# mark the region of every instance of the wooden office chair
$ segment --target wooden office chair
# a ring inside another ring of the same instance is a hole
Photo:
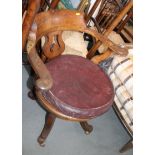
[[[105,44],[114,52],[118,53],[122,53],[126,52],[126,50],[115,45],[109,40],[100,34],[93,30],[88,29],[84,20],[84,14],[80,12],[76,11],[64,10],[49,10],[51,11],[44,12],[37,14],[32,25],[28,40],[27,47],[27,52],[29,61],[35,72],[37,76],[35,83],[35,93],[42,106],[47,110],[44,127],[41,134],[38,139],[39,144],[43,145],[53,125],[56,118],[60,118],[66,120],[75,121],[80,123],[86,134],[90,133],[93,129],[93,127],[87,123],[87,121],[100,115],[104,114],[112,105],[114,96],[114,92],[112,84],[108,77],[98,66],[94,64],[89,60],[79,56],[71,55],[61,55],[65,47],[61,37],[61,32],[69,30],[76,31],[84,32],[93,35],[97,39],[101,41]],[[43,61],[39,56],[36,50],[36,43],[43,37],[45,37],[45,43],[43,47]]]

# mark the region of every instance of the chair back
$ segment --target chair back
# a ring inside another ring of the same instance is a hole
[[[107,46],[113,51],[117,52],[117,51],[121,52],[125,52],[124,49],[119,47],[115,45],[109,40],[101,34],[96,31],[91,29],[86,26],[86,23],[84,18],[84,14],[85,13],[74,10],[50,10],[46,12],[42,12],[36,15],[32,28],[33,30],[33,27],[36,27],[35,35],[36,37],[35,44],[43,37],[45,37],[45,43],[43,47],[43,54],[49,59],[54,58],[54,57],[59,55],[63,52],[65,47],[64,43],[62,39],[62,31],[77,31],[84,32],[93,36],[96,40],[100,40],[101,42]]]

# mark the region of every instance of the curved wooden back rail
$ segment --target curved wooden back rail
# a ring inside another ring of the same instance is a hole
[[[109,47],[112,51],[121,55],[125,55],[127,54],[127,50],[124,48],[117,46],[112,42],[108,39],[94,30],[87,28],[86,25],[84,18],[84,14],[81,12],[66,10],[50,10],[52,11],[44,12],[43,12],[37,15],[34,21],[35,24],[36,22],[37,27],[37,31],[36,35],[37,41],[43,36],[47,35],[50,32],[61,31],[65,31],[69,30],[78,31],[84,32],[89,34],[96,38],[98,40],[99,40],[104,44]]]
[[[62,31],[56,31],[54,32],[48,33],[45,37],[45,43],[42,50],[41,56],[42,60],[47,61],[45,60],[50,60],[55,57],[60,55],[64,50],[65,49],[65,45],[62,38]]]

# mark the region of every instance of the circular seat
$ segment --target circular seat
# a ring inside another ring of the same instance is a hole
[[[79,56],[71,55],[62,55],[55,58],[46,64],[47,67],[53,79],[53,84],[52,88],[48,91],[42,92],[43,97],[51,104],[55,106],[57,110],[65,115],[70,116],[76,118],[83,118],[88,119],[93,118],[102,114],[108,110],[111,106],[113,102],[114,97],[114,93],[113,86],[108,76],[96,65],[91,62],[91,61]]]

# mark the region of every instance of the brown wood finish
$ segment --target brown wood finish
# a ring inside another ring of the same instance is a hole
[[[128,150],[132,148],[133,146],[133,142],[131,138],[120,150],[120,153],[123,153]]]
[[[27,9],[28,5],[28,0],[22,0],[22,17],[24,13]]]
[[[35,16],[39,10],[40,6],[40,4],[41,0],[34,0],[36,1],[32,0],[29,0],[28,9],[22,25],[22,51],[24,50],[28,36],[30,29],[34,20]]]
[[[98,6],[101,1],[102,0],[96,0],[93,6],[90,11],[86,17],[86,22],[88,22],[92,16]]]
[[[112,51],[110,50],[105,51],[104,53],[93,57],[91,60],[93,63],[98,64],[102,61],[106,60],[109,56],[110,57],[111,54],[112,56]]]
[[[52,0],[50,3],[50,0],[41,0],[40,9],[40,11],[45,11],[47,8],[47,10],[50,9],[56,9],[57,6],[60,0]]]
[[[120,1],[121,0],[97,0],[94,4],[92,8],[86,17],[86,21],[88,22],[89,20],[93,18],[98,24],[99,25],[103,28],[103,26],[104,26],[104,30],[108,25],[110,25],[113,20],[119,11],[122,7],[122,5]],[[99,11],[97,16],[94,19],[92,16],[96,10],[96,8],[100,5]],[[106,23],[106,25],[105,27],[104,24]],[[103,20],[104,22],[101,21]]]
[[[41,11],[45,11],[48,5],[48,0],[41,0],[40,4],[40,8],[39,13]]]
[[[134,1],[130,0],[129,1],[126,5],[121,11],[119,14],[112,23],[103,34],[104,37],[108,37],[108,35],[115,29],[113,28],[117,28],[116,27],[122,19],[126,14],[132,7],[133,6],[133,2]],[[93,56],[94,56],[95,52],[100,46],[102,43],[99,41],[97,41],[97,42],[90,50],[87,56],[90,60]]]
[[[56,9],[57,6],[60,0],[52,0],[51,5],[51,9]]]
[[[125,25],[128,21],[133,15],[133,10],[131,9],[128,13],[126,18],[124,18],[126,19],[122,21],[118,27],[118,28],[117,32],[120,33],[122,29],[123,29]]]
[[[31,64],[31,65],[39,78],[38,80],[37,78],[36,85],[37,89],[44,90],[49,90],[52,86],[53,83],[52,78],[48,71],[43,62],[38,55],[35,49],[35,47],[29,54],[29,61]]]
[[[39,12],[37,11],[44,11],[48,5],[48,2],[45,0],[22,0],[22,16],[27,9],[26,15],[23,22],[22,27],[22,51],[24,50],[28,36],[28,34],[32,25],[34,19],[36,14]],[[60,0],[52,0],[51,4],[51,8],[54,9],[55,9]]]
[[[53,113],[48,113],[47,111],[45,119],[45,124],[43,129],[39,137],[38,138],[38,143],[42,146],[44,146],[44,143],[52,128],[54,124],[56,118],[57,117],[52,114]]]
[[[38,54],[38,53],[34,47],[37,44],[35,43],[36,37],[37,25],[35,24],[33,24],[31,28],[31,32],[29,34],[27,46],[27,50],[29,61],[36,74],[36,75],[40,78],[36,80],[36,85],[37,89],[44,90],[49,90],[51,87],[53,82],[50,74],[45,66],[43,62],[40,58]]]
[[[92,17],[90,19],[92,20],[99,33],[102,33],[101,29],[97,21]]]
[[[37,98],[42,106],[47,110],[55,115],[59,118],[64,120],[78,122],[88,121],[88,119],[86,118],[81,118],[83,119],[67,116],[69,115],[65,115],[59,111],[58,110],[53,104],[51,104],[48,102],[47,101],[42,95],[41,91],[37,90],[36,89],[36,93],[35,91]]]
[[[54,11],[56,12],[51,11],[42,13],[38,16],[36,16],[35,22],[40,24],[40,25],[44,23],[47,26],[43,27],[38,27],[37,36],[37,41],[43,36],[51,29],[54,31],[58,31],[69,30],[85,32],[93,36],[98,40],[101,40],[101,42],[110,48],[113,52],[118,54],[121,55],[126,55],[128,52],[126,48],[123,48],[113,44],[114,43],[102,35],[91,29],[88,29],[85,24],[85,22],[83,16],[84,15],[82,12],[78,12],[74,11],[70,12],[66,10],[64,14],[62,13],[65,11],[61,10],[59,11]],[[67,16],[68,16],[68,18],[64,18]],[[55,16],[56,15],[58,16]],[[53,18],[50,18],[51,17]]]
[[[116,32],[119,33],[126,42],[131,43],[133,42],[133,35],[132,31],[130,32],[127,28],[127,23],[130,21],[132,21],[132,23],[133,26],[133,22],[132,19],[133,21],[132,17],[133,19],[133,8],[131,8],[129,12],[127,14],[124,20],[122,20],[118,26],[117,25]]]
[[[88,12],[90,5],[90,0],[81,0],[81,1],[77,8],[78,11],[82,11],[86,13]]]
[[[79,12],[73,11],[64,10],[56,11],[52,10],[50,11],[41,13],[38,15],[36,17],[32,28],[36,26],[37,31],[35,32],[32,31],[29,36],[29,40],[27,45],[28,55],[30,62],[36,73],[36,74],[41,78],[36,81],[36,84],[37,88],[41,89],[46,90],[50,89],[52,85],[52,79],[49,74],[41,59],[39,57],[37,53],[35,48],[34,48],[37,41],[43,36],[47,35],[51,31],[73,30],[78,31],[85,32],[89,34],[94,36],[96,39],[100,40],[113,51],[121,55],[126,55],[127,53],[127,49],[121,48],[112,43],[110,40],[93,30],[87,28],[84,21],[83,14]],[[64,17],[68,16],[67,17],[67,18]]]
[[[53,11],[43,12],[36,16],[34,23],[34,26],[36,23],[37,32],[33,34],[33,33],[29,35],[32,36],[37,40],[30,39],[30,37],[29,36],[29,41],[27,45],[28,52],[28,56],[31,64],[39,78],[36,82],[37,89],[38,88],[42,90],[48,90],[51,88],[52,84],[52,78],[49,74],[48,71],[39,57],[34,47],[35,47],[36,42],[43,36],[51,31],[52,31],[73,30],[85,32],[92,35],[99,40],[100,40],[110,48],[114,51],[119,51],[120,54],[121,49],[122,51],[121,55],[122,54],[126,52],[126,49],[125,52],[120,48],[115,45],[105,37],[104,37],[93,30],[88,29],[85,24],[84,20],[83,16],[84,17],[82,13],[74,11],[63,10],[59,11],[55,11],[51,10]]]
[[[49,71],[39,56],[37,51],[35,47],[37,43],[43,36],[49,38],[50,38],[47,42],[46,40],[45,46],[49,47],[48,42],[50,42],[50,44],[53,39],[53,36],[57,35],[61,32],[59,31],[68,30],[72,30],[84,32],[94,36],[96,39],[101,41],[113,51],[122,55],[127,54],[125,49],[123,49],[118,46],[117,46],[110,41],[105,37],[93,30],[87,28],[84,19],[84,14],[80,12],[76,11],[64,10],[50,10],[50,11],[38,13],[35,18],[28,38],[27,49],[28,59],[38,78],[35,83],[36,91],[36,95],[42,106],[50,113],[51,113],[57,117],[61,118],[65,120],[81,122],[83,122],[84,123],[80,123],[83,129],[88,133],[92,131],[92,128],[86,121],[95,117],[85,117],[87,118],[81,117],[83,118],[72,117],[64,114],[57,109],[54,105],[54,104],[48,102],[42,94],[42,92],[44,92],[50,90],[53,84],[53,81],[52,76],[49,72]],[[53,122],[52,124],[54,118],[50,116],[49,121],[46,121],[45,126],[40,137],[42,137],[38,140],[41,145],[44,142],[48,135],[53,124]],[[56,50],[53,47],[52,52],[57,51],[56,54],[50,55],[49,52],[43,52],[46,53],[47,60],[55,57],[61,54],[62,51]],[[62,42],[61,38],[57,38],[57,42]],[[60,46],[60,43],[56,43],[59,44]]]
[[[54,31],[56,32],[52,32],[48,34],[45,38],[45,43],[43,47],[43,54],[46,58],[51,59],[57,56],[61,55],[61,54],[64,50],[65,49],[65,45],[62,38],[62,31]]]
[[[87,123],[89,122],[80,122],[80,124],[84,131],[86,135],[90,134],[93,130],[93,126],[89,124]]]
[[[122,8],[121,3],[115,0],[111,1],[112,0],[103,0],[100,6],[100,9],[98,15],[95,17],[97,18],[95,18],[102,30],[102,31],[106,30],[106,29],[110,24],[111,26],[111,24],[113,20],[117,15],[121,8]]]

